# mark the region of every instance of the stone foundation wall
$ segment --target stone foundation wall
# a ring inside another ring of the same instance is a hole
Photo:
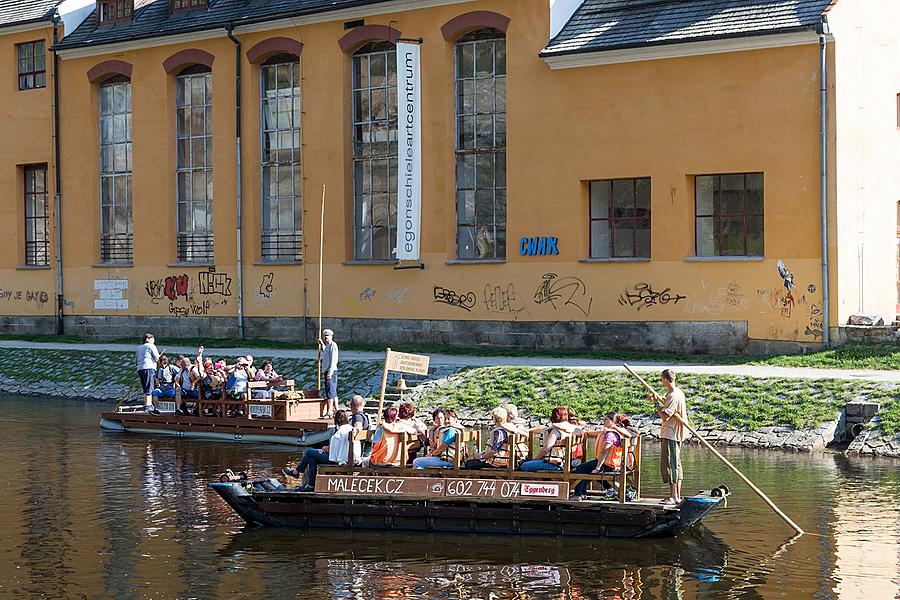
[[[716,354],[741,354],[751,349],[746,322],[718,321],[588,322],[581,321],[549,322],[426,320],[394,319],[327,318],[324,325],[335,330],[338,341],[381,344],[418,343],[458,346],[591,350],[612,350],[677,353]],[[66,334],[97,339],[136,338],[151,330],[158,338],[208,337],[213,338],[238,338],[237,320],[231,317],[152,317],[117,315],[65,317]],[[316,320],[291,317],[247,317],[244,324],[245,336],[249,338],[308,341],[316,338]],[[51,317],[44,323],[28,323],[26,317],[9,318],[7,323],[0,321],[0,333],[53,333],[54,321]]]

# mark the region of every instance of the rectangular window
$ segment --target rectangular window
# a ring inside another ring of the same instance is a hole
[[[18,90],[25,90],[46,87],[46,64],[45,43],[42,39],[38,41],[30,42],[17,45],[18,69]]]
[[[262,197],[261,257],[263,261],[301,261],[302,255],[301,152],[300,132],[301,118],[300,63],[295,60],[263,65],[261,69],[261,165]]]
[[[101,23],[131,18],[133,10],[133,0],[100,0],[98,3],[98,8],[99,22]]]
[[[736,174],[704,175],[695,177],[696,219],[696,255],[702,257],[729,256],[764,256],[764,178],[762,173],[738,173]]]
[[[197,72],[193,67],[190,72],[177,76],[176,89],[177,123],[177,261],[209,263],[214,261],[212,144],[212,113],[211,72]]]
[[[651,191],[650,178],[590,181],[590,257],[602,259],[611,258],[650,258],[650,205]]]
[[[461,38],[456,44],[455,73],[456,97],[456,138],[457,257],[463,260],[506,259],[507,194],[506,183],[506,49],[503,34],[495,30],[478,30]]]
[[[101,226],[100,253],[101,262],[133,262],[132,198],[131,82],[124,77],[109,81],[100,86],[100,222]]]
[[[383,42],[366,45],[353,55],[353,151],[354,211],[354,256],[356,260],[390,260],[396,258],[397,186],[397,137],[396,50],[393,44]]]
[[[25,260],[25,264],[29,266],[49,266],[49,196],[47,186],[47,167],[45,163],[40,165],[31,165],[24,167]]]

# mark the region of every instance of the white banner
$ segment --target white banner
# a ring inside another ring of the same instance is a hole
[[[420,251],[422,171],[421,125],[420,48],[419,43],[397,43],[398,97],[398,204],[397,260],[420,260]]]

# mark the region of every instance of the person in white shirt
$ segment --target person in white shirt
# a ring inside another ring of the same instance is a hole
[[[287,476],[300,478],[306,475],[306,484],[302,485],[298,491],[309,492],[314,491],[318,465],[330,465],[347,464],[351,434],[353,428],[349,423],[349,416],[348,411],[338,411],[335,415],[335,425],[337,429],[330,439],[329,445],[324,447],[320,450],[311,448],[305,452],[302,459],[295,469],[283,468],[282,473]],[[358,465],[360,458],[360,445],[359,441],[354,441],[354,463]]]
[[[141,382],[144,398],[145,411],[152,414],[159,414],[152,394],[155,388],[155,384],[154,380],[156,375],[160,353],[155,344],[155,339],[153,334],[148,333],[143,336],[143,343],[137,348],[135,356],[136,362],[137,372]]]
[[[687,418],[686,398],[684,392],[677,386],[675,373],[670,369],[665,369],[661,374],[661,382],[667,391],[665,397],[654,396],[657,412],[662,421],[659,437],[661,443],[660,468],[663,482],[669,485],[671,495],[662,502],[677,505],[682,501],[681,490],[681,485],[683,477],[683,470],[680,456],[682,443],[687,439],[689,433],[685,425]]]
[[[339,353],[338,346],[333,340],[333,331],[329,329],[324,329],[322,333],[322,339],[319,340],[321,351],[320,359],[321,371],[324,378],[324,396],[327,402],[326,412],[323,418],[329,418],[334,417],[338,407],[337,384],[338,357]]]

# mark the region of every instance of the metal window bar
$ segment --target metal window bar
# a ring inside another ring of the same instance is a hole
[[[49,196],[47,188],[47,170],[46,165],[24,167],[25,238],[25,263],[29,266],[48,266],[50,261],[49,244]]]
[[[365,45],[353,57],[353,156],[354,206],[354,257],[358,260],[390,260],[396,256],[397,215],[397,140],[396,55],[394,43],[383,42]]]
[[[189,234],[179,233],[177,237],[177,258],[179,262],[213,263],[214,259],[214,236],[211,234],[206,235],[202,234]]]
[[[504,259],[506,255],[506,80],[505,38],[502,33],[494,30],[479,30],[459,39],[455,49],[456,120],[457,257],[461,259]]]
[[[263,232],[261,236],[262,256],[264,261],[279,262],[299,262],[302,258],[302,234],[299,232],[287,232],[283,233],[275,232]]]
[[[101,261],[112,263],[129,263],[133,262],[133,234],[113,234],[101,236],[100,244],[101,248]]]
[[[260,238],[261,260],[274,262],[298,262],[302,260],[301,94],[300,85],[300,62],[292,57],[274,57],[271,63],[262,66],[260,79],[261,181],[261,224]]]

